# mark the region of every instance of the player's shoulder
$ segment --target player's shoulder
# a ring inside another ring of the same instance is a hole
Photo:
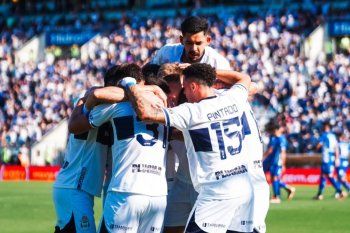
[[[181,43],[176,43],[174,44],[167,44],[160,48],[159,51],[164,52],[162,53],[170,52],[168,53],[172,52],[174,53],[178,52],[182,52],[184,47],[183,46]]]

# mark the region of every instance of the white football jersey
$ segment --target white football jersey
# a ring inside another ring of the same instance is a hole
[[[165,174],[165,155],[167,148],[167,137],[168,131],[166,126],[157,124],[147,124],[138,120],[133,108],[129,102],[123,102],[115,104],[105,104],[97,106],[92,110],[89,116],[90,123],[94,128],[106,122],[111,122],[114,134],[114,142],[112,146],[113,168],[112,178],[109,187],[108,191],[124,192],[154,196],[158,196],[167,195],[167,184]]]
[[[164,46],[157,51],[155,55],[152,59],[150,63],[155,64],[161,65],[166,63],[170,63],[181,62],[181,57],[184,51],[184,47],[182,44],[178,43],[176,44],[168,44]],[[230,65],[227,59],[212,48],[208,46],[205,49],[204,55],[200,61],[200,63],[203,63],[208,64],[217,69],[224,70],[231,70]]]
[[[197,103],[186,103],[170,109],[164,109],[167,125],[174,127],[182,131],[184,136],[192,181],[197,192],[199,192],[199,198],[216,198],[220,199],[237,197],[252,192],[250,181],[247,170],[246,155],[242,153],[242,149],[244,138],[244,111],[246,107],[248,93],[245,87],[241,85],[235,85],[223,95],[210,97]]]
[[[188,184],[192,184],[191,178],[189,170],[189,166],[187,156],[186,146],[184,142],[182,141],[176,140],[172,140],[168,143],[170,144],[173,151],[176,154],[179,161],[179,164],[175,175],[177,179],[178,179]]]
[[[70,134],[64,163],[56,178],[54,185],[57,188],[66,188],[82,190],[86,191],[86,192],[99,197],[101,194],[105,173],[108,150],[108,147],[112,145],[113,141],[113,136],[112,125],[108,122],[95,129],[92,129],[82,134],[76,135]]]

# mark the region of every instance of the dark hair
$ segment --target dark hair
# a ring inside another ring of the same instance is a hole
[[[209,30],[209,25],[208,21],[204,18],[197,16],[190,16],[183,21],[181,25],[181,29],[182,35],[185,35],[187,33],[191,34],[195,34],[203,31],[205,35],[206,34],[207,34]]]
[[[323,131],[325,131],[327,127],[331,129],[332,126],[329,119],[328,119],[324,121],[323,124]]]
[[[150,75],[146,77],[145,78],[145,85],[156,85],[160,87],[166,94],[170,93],[170,91],[169,87],[167,83],[164,79],[158,78],[156,76]]]
[[[170,74],[163,77],[163,78],[167,83],[171,82],[180,83],[181,81],[181,79],[179,78],[181,78],[179,74]]]
[[[183,70],[183,74],[186,80],[187,79],[192,79],[201,84],[206,85],[210,87],[213,85],[216,78],[216,73],[215,68],[207,64],[201,63],[194,63]]]
[[[104,79],[105,86],[116,86],[119,80],[120,80],[125,77],[131,77],[135,78],[138,82],[144,79],[143,78],[143,77],[140,66],[134,63],[129,64],[117,65],[116,65],[107,70]]]
[[[142,73],[144,77],[146,77],[150,75],[155,76],[157,76],[159,70],[161,66],[156,64],[146,63],[148,64],[145,64],[142,68]]]
[[[265,126],[265,131],[269,133],[270,134],[274,134],[274,131],[280,128],[279,124],[277,123],[275,119],[271,119]]]

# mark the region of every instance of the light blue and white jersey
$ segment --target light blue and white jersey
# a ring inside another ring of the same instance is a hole
[[[187,154],[192,182],[197,192],[199,192],[199,198],[221,199],[239,197],[253,191],[250,182],[247,170],[247,155],[242,153],[243,142],[245,135],[246,123],[244,113],[247,101],[248,93],[245,87],[241,85],[235,85],[223,95],[207,98],[197,103],[185,103],[173,108],[164,109],[167,125],[174,127],[182,131],[187,149]]]
[[[76,135],[70,134],[64,163],[56,178],[56,180],[53,186],[56,188],[65,188],[82,190],[94,196],[100,196],[102,189],[105,173],[108,150],[108,147],[113,144],[113,133],[111,124],[107,122],[96,129],[92,129],[82,134]]]
[[[106,122],[111,122],[114,134],[114,142],[112,146],[113,168],[113,172],[108,191],[124,192],[138,194],[153,196],[160,196],[167,195],[167,184],[165,174],[165,155],[167,148],[167,139],[168,129],[163,125],[155,124],[147,124],[138,120],[134,110],[129,102],[123,102],[115,104],[105,104],[97,106],[92,110],[89,116],[89,122],[94,128]]]
[[[156,53],[154,57],[152,59],[150,63],[155,64],[161,65],[166,63],[170,63],[181,62],[181,58],[183,53],[184,53],[184,47],[182,44],[178,43],[176,44],[167,44],[159,49]],[[227,59],[216,51],[216,50],[208,46],[205,49],[204,55],[199,62],[199,63],[203,63],[208,64],[217,69],[224,70],[231,70],[230,65]]]
[[[338,146],[338,142],[336,137],[335,134],[334,134],[330,132],[324,132],[321,136],[320,141],[321,146],[322,144],[322,162],[325,163],[333,163],[335,159],[335,153]]]
[[[344,167],[348,167],[349,166],[350,150],[350,143],[348,142],[339,142],[339,157],[341,162],[340,166]]]

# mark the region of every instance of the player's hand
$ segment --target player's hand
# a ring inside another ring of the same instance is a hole
[[[168,104],[167,97],[167,96],[159,86],[153,85],[146,85],[148,86],[144,86],[144,91],[149,91],[151,92],[160,99],[163,103],[163,107],[167,107],[167,102]]]
[[[192,64],[188,63],[178,63],[178,67],[182,70],[183,70]]]

